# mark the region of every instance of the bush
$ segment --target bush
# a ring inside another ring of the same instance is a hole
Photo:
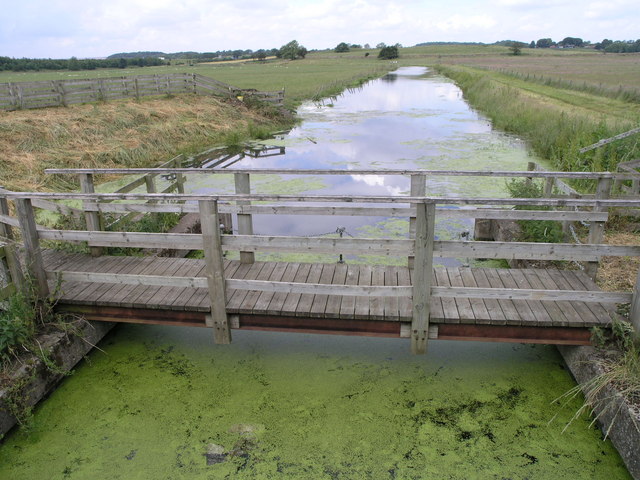
[[[380,51],[378,55],[379,60],[380,59],[391,59],[398,58],[399,56],[398,47],[396,46],[384,46]]]
[[[529,242],[562,243],[564,240],[564,234],[560,222],[549,220],[519,220],[518,223],[520,225],[522,233],[521,241]],[[531,181],[517,179],[513,179],[505,184],[512,198],[541,198],[543,195],[543,187],[541,182]],[[524,206],[515,206],[516,210],[549,210],[549,207]]]
[[[0,363],[5,363],[15,356],[19,347],[28,343],[31,339],[35,331],[35,326],[36,310],[34,305],[26,295],[20,293],[11,296],[7,301],[7,305],[5,310],[0,311]]]

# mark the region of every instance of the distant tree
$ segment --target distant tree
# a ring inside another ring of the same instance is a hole
[[[279,51],[279,58],[294,60],[298,58],[304,58],[307,53],[307,49],[299,44],[296,40],[292,40],[292,41],[282,46]]]
[[[381,49],[387,46],[386,45],[384,42],[381,42],[376,45],[376,48]]]
[[[358,44],[352,44],[351,43],[350,48],[357,49],[361,49],[362,47],[362,45]]]
[[[554,43],[551,38],[541,38],[543,39],[539,39],[536,43],[536,47],[539,48],[550,48]]]
[[[584,43],[584,42],[581,38],[571,37],[565,37],[562,41],[558,42],[558,44],[564,47],[582,47]]]
[[[394,45],[395,46],[384,46],[380,51],[378,55],[379,60],[380,59],[390,59],[399,58],[398,47]]]
[[[529,48],[533,49],[536,48],[536,42],[532,40],[530,44],[529,43]]]
[[[344,53],[349,52],[350,49],[348,44],[344,42],[340,42],[335,48],[334,51],[337,53]]]
[[[366,43],[364,45],[364,49],[370,49],[370,44]]]
[[[260,49],[254,53],[254,57],[260,61],[264,61],[265,60],[267,56],[267,52],[263,49]]]
[[[515,41],[512,41],[508,47],[512,54],[517,56],[522,54],[522,48],[528,46],[524,43]]]
[[[600,42],[596,43],[595,48],[595,49],[600,50],[604,50],[610,45],[614,42],[613,41],[605,38]]]

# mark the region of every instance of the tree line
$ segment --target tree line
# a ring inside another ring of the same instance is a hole
[[[116,68],[139,67],[165,65],[165,61],[157,57],[124,58],[102,59],[79,59],[72,57],[69,59],[36,59],[22,58],[18,59],[14,58],[0,56],[0,71],[14,71],[18,72],[25,71],[54,70],[94,70],[98,68]]]

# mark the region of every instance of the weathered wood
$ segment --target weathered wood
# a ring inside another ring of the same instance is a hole
[[[588,243],[593,244],[599,244],[603,242],[604,234],[605,222],[599,221],[590,223],[589,232]],[[608,198],[611,190],[612,180],[603,178],[598,180],[596,192],[596,199],[604,199]],[[599,258],[594,262],[590,262],[585,265],[585,272],[593,279],[595,279],[597,274],[598,268]],[[603,211],[605,208],[596,205],[593,209],[595,211]]]
[[[411,351],[415,354],[422,354],[426,353],[429,326],[430,304],[430,297],[432,281],[433,246],[435,215],[435,205],[431,203],[416,204],[417,213],[416,219],[415,256],[413,278],[413,314],[411,330]]]
[[[251,194],[250,181],[250,175],[247,173],[239,173],[234,175],[235,190],[236,194]],[[238,232],[241,235],[253,235],[253,225],[252,216],[249,214],[237,214]],[[255,259],[253,251],[240,251],[240,261],[243,263],[254,263]],[[240,201],[236,205],[250,205],[250,202]]]
[[[231,342],[231,335],[226,310],[226,300],[224,270],[219,225],[217,202],[213,201],[200,201],[199,206],[201,222],[203,247],[206,265],[206,272],[211,304],[211,315],[214,331],[214,339],[217,344],[227,344]]]
[[[14,235],[11,226],[4,223],[0,223],[0,236],[9,241],[4,245],[5,259],[11,280],[16,289],[23,289],[25,285],[24,277],[18,256],[14,246],[11,241],[14,239]],[[0,197],[0,216],[8,216],[10,213],[8,203],[5,197]]]
[[[528,171],[504,171],[474,170],[432,170],[384,169],[375,170],[357,169],[352,170],[304,169],[225,169],[220,170],[153,168],[75,168],[65,169],[58,168],[54,169],[45,169],[45,173],[70,174],[90,173],[97,174],[141,174],[154,173],[163,174],[180,172],[191,174],[234,174],[239,173],[262,174],[292,175],[392,175],[409,176],[413,175],[424,176],[456,176],[509,178],[513,177],[532,178],[597,179],[605,178],[612,179],[618,178],[627,180],[637,178],[640,174],[636,173],[588,172]]]
[[[426,196],[426,183],[427,177],[424,175],[410,175],[410,195],[416,197]],[[409,238],[414,240],[416,229],[416,220],[415,214],[410,217],[409,224]],[[415,257],[410,255],[408,258],[408,267],[413,269]]]
[[[102,231],[100,217],[98,212],[89,210],[90,206],[90,202],[86,201],[83,201],[83,208],[85,211],[85,218],[87,226],[87,230],[94,231]],[[92,174],[83,174],[79,175],[81,190],[84,193],[91,194],[95,192]],[[102,248],[90,245],[90,251],[92,256],[96,257],[102,255]]]
[[[31,202],[28,198],[20,198],[15,200],[15,204],[21,229],[22,237],[25,249],[26,265],[26,269],[33,282],[36,293],[40,299],[44,299],[49,296],[49,290],[36,226],[33,208]]]

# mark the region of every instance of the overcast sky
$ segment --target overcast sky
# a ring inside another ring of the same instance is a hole
[[[256,49],[279,47],[294,38],[309,49],[332,48],[340,42],[375,45],[380,42],[409,46],[428,41],[471,41],[488,43],[508,39],[527,41],[550,37],[557,42],[568,35],[596,42],[606,38],[620,40],[640,38],[640,12],[638,0],[577,1],[573,0],[401,0],[133,0],[0,0],[3,13],[0,17],[0,56],[49,58],[104,57],[113,53],[129,51],[213,51],[229,49]]]

